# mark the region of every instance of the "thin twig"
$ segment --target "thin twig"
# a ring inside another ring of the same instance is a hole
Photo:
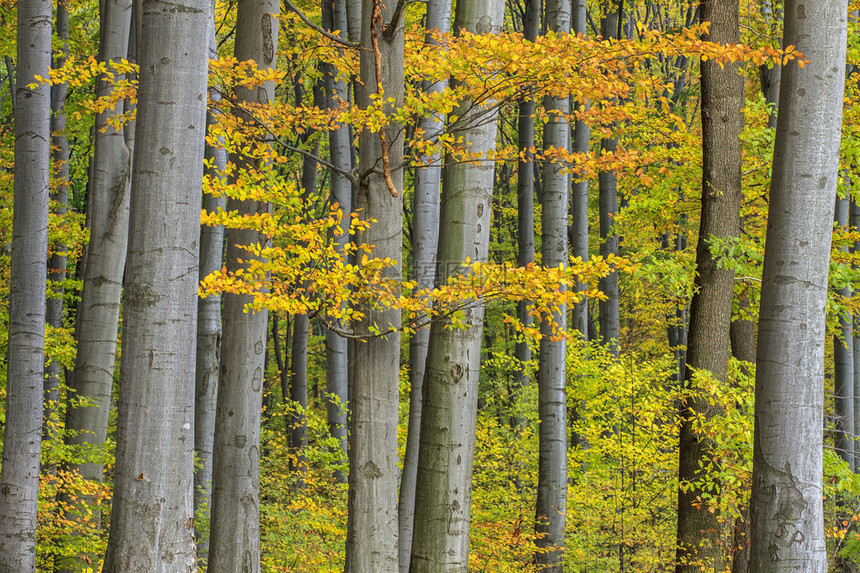
[[[255,123],[266,131],[271,137],[273,141],[287,150],[293,152],[298,153],[306,157],[313,159],[329,169],[348,179],[354,186],[359,184],[354,172],[341,169],[315,154],[289,144],[284,141],[267,125],[263,121],[248,110],[243,108],[242,112]],[[221,98],[237,106],[240,104],[228,95],[219,91]]]
[[[358,44],[349,41],[327,31],[310,21],[304,13],[300,10],[289,0],[283,0],[283,5],[288,9],[296,14],[302,21],[304,23],[312,29],[325,37],[346,47],[354,49],[360,48]]]

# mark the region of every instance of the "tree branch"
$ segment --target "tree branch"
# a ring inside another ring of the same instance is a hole
[[[289,144],[284,141],[266,124],[247,109],[242,108],[242,112],[255,123],[262,128],[269,134],[273,141],[285,149],[292,152],[298,153],[306,157],[313,159],[329,169],[348,179],[354,185],[358,185],[358,180],[354,172],[341,169],[315,154]],[[239,103],[228,95],[220,92],[222,99],[231,102],[234,106],[239,106]]]
[[[399,0],[395,8],[390,23],[383,26],[383,36],[386,42],[391,42],[396,34],[404,10],[407,5],[418,2],[424,2],[427,0]]]
[[[360,48],[358,44],[349,41],[327,31],[310,21],[305,14],[298,9],[290,0],[283,0],[283,5],[289,10],[293,12],[308,26],[312,29],[325,37],[346,47],[354,49]]]

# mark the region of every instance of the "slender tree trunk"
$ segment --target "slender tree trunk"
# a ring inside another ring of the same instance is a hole
[[[589,179],[572,181],[570,202],[571,222],[569,239],[571,256],[578,257],[583,261],[588,261],[590,255],[589,248],[588,204],[589,184]],[[570,328],[579,333],[583,340],[588,340],[588,301],[584,299],[572,308]],[[571,27],[572,34],[587,36],[587,0],[572,0]],[[577,120],[574,124],[572,147],[571,152],[588,153],[590,144],[590,126],[583,121]],[[577,109],[581,108],[583,104],[578,104]]]
[[[363,11],[366,0],[345,0],[347,20],[347,34],[349,41],[357,43],[361,41],[364,15]]]
[[[853,394],[853,428],[855,435],[860,427],[860,336],[856,332],[852,337],[853,384],[852,388]],[[860,205],[855,201],[851,201],[849,211],[849,216],[850,226],[855,228],[860,229]],[[854,468],[855,472],[860,471],[858,467],[858,460],[860,460],[860,440],[852,440],[853,446]],[[860,247],[860,243],[855,243],[851,250],[856,253]],[[858,323],[857,317],[853,317],[853,322]]]
[[[330,330],[326,332],[326,399],[327,421],[331,435],[337,439],[345,457],[347,452],[348,362],[348,340]],[[349,240],[348,232],[352,207],[352,182],[339,172],[331,171],[331,203],[339,205],[343,213],[338,235],[332,238],[340,254],[345,257],[345,247]],[[352,168],[350,135],[348,126],[343,125],[329,132],[330,161],[341,170],[349,172]],[[337,70],[327,63],[323,68],[325,88],[325,100],[327,109],[334,109],[349,99],[346,81],[337,78]],[[323,26],[330,31],[338,30],[345,38],[347,23],[345,0],[322,0]],[[346,475],[337,471],[336,477],[339,482],[346,482]]]
[[[70,386],[77,398],[86,401],[86,405],[69,404],[66,417],[67,443],[75,445],[87,444],[98,447],[104,444],[106,438],[115,368],[118,325],[123,275],[125,269],[129,219],[129,187],[131,176],[131,151],[124,140],[124,130],[111,128],[107,122],[124,112],[121,105],[96,115],[94,151],[88,188],[87,220],[90,236],[82,275],[83,287],[77,313],[77,350],[75,366]],[[106,0],[102,5],[99,59],[105,63],[127,58],[132,12],[132,0]],[[79,465],[71,465],[86,479],[101,483],[103,479],[103,463],[95,461],[89,461]],[[98,77],[95,97],[108,96],[113,89],[106,77]]]
[[[760,573],[791,571],[823,572],[827,570],[822,499],[822,437],[825,310],[834,205],[838,170],[846,48],[847,3],[831,0],[809,3],[789,0],[785,4],[783,43],[796,46],[808,62],[803,69],[792,62],[783,71],[773,166],[768,227],[766,239],[757,350],[756,403],[751,511],[751,570]]]
[[[543,535],[536,543],[541,550],[535,554],[535,561],[545,571],[562,573],[564,569],[565,528],[567,496],[567,441],[566,344],[564,339],[555,339],[557,330],[566,330],[567,309],[563,304],[551,318],[542,320],[538,373],[539,463],[536,510],[536,532]],[[569,179],[560,162],[545,162],[543,168],[542,240],[542,264],[548,268],[568,266],[568,237],[567,232]],[[569,107],[569,97],[545,97],[544,104],[549,120],[544,127],[544,148],[569,149],[569,126],[566,117]],[[569,34],[571,27],[570,0],[545,0],[545,21],[547,30],[559,34]]]
[[[196,551],[193,527],[193,449],[194,375],[196,351],[199,214],[204,151],[207,51],[201,39],[207,35],[209,0],[198,0],[164,11],[159,4],[145,4],[141,13],[139,102],[132,193],[130,237],[124,304],[124,338],[117,429],[117,460],[108,552],[103,571],[108,572],[142,571],[171,573],[196,571]]]
[[[51,193],[50,200],[56,205],[55,212],[59,215],[67,214],[69,169],[69,144],[65,133],[66,125],[65,106],[68,89],[68,83],[61,83],[51,87],[51,133],[53,166],[56,183]],[[65,278],[67,269],[66,244],[55,244],[48,262],[47,272],[51,287],[51,293],[46,302],[46,323],[53,328],[60,330],[63,326],[64,288],[62,282]],[[58,360],[50,359],[46,362],[44,394],[43,439],[51,439],[56,436],[59,389],[64,369]],[[58,0],[56,12],[56,35],[64,42],[60,52],[54,60],[54,69],[60,69],[67,61],[69,30],[69,13],[65,0]]]
[[[778,106],[780,95],[782,65],[760,66],[760,75],[762,91],[766,101],[769,106],[769,112],[768,127],[774,129],[776,128]],[[780,18],[779,10],[775,9],[773,0],[761,0],[761,9],[766,21],[776,28]],[[774,30],[774,35],[778,35],[778,30]]]
[[[221,316],[221,295],[215,294],[198,300],[198,315],[195,404],[195,450],[200,464],[195,474],[195,515],[209,516],[211,507],[213,468],[213,447],[222,333]],[[200,263],[199,276],[201,280],[208,275],[221,269],[223,258],[224,226],[200,226]],[[225,148],[207,145],[204,153],[211,166],[206,174],[210,177],[220,177],[226,166],[227,156]],[[209,59],[217,59],[217,48],[215,39],[214,4],[210,2],[209,31]],[[226,199],[222,196],[207,195],[203,196],[203,208],[208,212],[215,212],[226,207]],[[203,563],[208,559],[209,533],[197,530],[198,559]],[[220,100],[220,93],[214,89],[209,89],[209,99],[214,102]],[[207,129],[217,121],[210,111],[207,115]]]
[[[398,504],[399,536],[399,561],[401,573],[405,573],[409,570],[413,537],[415,502],[423,397],[423,385],[430,333],[430,327],[423,327],[414,333],[410,341],[410,399],[407,438]],[[424,158],[426,165],[416,170],[413,202],[412,277],[419,289],[432,288],[434,284],[439,233],[440,203],[440,188],[442,172],[441,152]],[[445,34],[450,32],[451,0],[429,0],[427,10],[425,45],[438,44],[433,32]],[[428,140],[438,136],[444,129],[443,118],[432,115],[421,119],[420,126]],[[447,89],[447,80],[424,85],[426,93],[438,93]]]
[[[308,443],[307,418],[306,413],[308,402],[308,337],[309,321],[307,315],[295,315],[293,335],[291,341],[290,364],[290,395],[292,410],[289,429],[291,455],[290,468],[296,479],[296,490],[300,492],[304,490],[307,471],[307,457],[306,450]]]
[[[604,258],[618,253],[619,238],[614,229],[614,220],[618,210],[617,175],[614,171],[601,171],[598,176],[599,194],[599,227],[601,240],[600,247],[600,255]],[[613,271],[599,281],[599,288],[607,298],[599,302],[599,327],[601,339],[615,357],[619,356],[620,318],[618,275]],[[618,23],[622,7],[621,0],[603,0],[604,13],[601,22],[601,36],[606,39],[619,39]],[[611,137],[601,139],[601,153],[614,154],[617,149],[617,138]]]
[[[530,151],[535,144],[535,102],[531,97],[518,102],[518,147],[525,156],[518,162],[517,193],[517,266],[522,267],[535,262],[534,181],[534,154]],[[532,359],[532,352],[527,340],[523,338],[516,341],[515,347],[516,369],[514,373],[516,387],[520,390],[529,384],[529,365]],[[540,28],[541,0],[524,0],[523,36],[525,40],[533,42],[537,39]],[[532,318],[528,310],[528,301],[519,301],[517,305],[517,318],[525,327],[532,326]],[[513,421],[517,427],[524,422],[518,419]]]
[[[690,312],[685,390],[695,392],[682,400],[680,411],[679,483],[676,568],[678,572],[699,572],[702,566],[723,570],[728,554],[720,541],[724,529],[714,506],[697,501],[706,489],[689,485],[699,480],[715,481],[710,466],[712,443],[695,432],[694,419],[699,416],[711,417],[717,413],[706,397],[696,395],[695,378],[697,370],[706,370],[718,380],[726,381],[730,339],[734,275],[729,269],[720,268],[710,249],[711,239],[737,236],[740,230],[741,178],[742,161],[739,136],[743,127],[743,81],[736,64],[721,65],[708,61],[701,64],[703,151],[703,170],[700,225],[696,253],[697,272]],[[700,3],[700,20],[711,23],[706,40],[734,44],[739,42],[739,0],[716,0]]]
[[[733,529],[731,573],[748,573],[750,558],[750,525],[749,506],[746,504],[740,508],[740,515],[736,518]],[[737,359],[750,364],[755,364],[756,355],[755,325],[752,321],[742,318],[737,318],[731,322],[730,331],[731,354]],[[750,304],[746,295],[742,294],[739,301],[739,306],[741,310],[748,308]]]
[[[464,329],[450,328],[450,319],[442,318],[432,323],[423,392],[424,410],[422,414],[415,509],[415,528],[410,572],[468,572],[471,488],[484,309],[482,304],[476,304],[463,312]],[[468,259],[478,262],[487,261],[491,218],[491,204],[495,170],[493,161],[472,163],[455,162],[444,167],[438,260],[436,284],[444,284],[450,276],[465,272],[461,264]],[[464,146],[480,156],[495,148],[498,113],[464,100],[453,112],[459,117]],[[488,34],[502,31],[504,2],[500,0],[480,1],[461,0],[456,6],[454,30]]]
[[[52,4],[46,1],[28,1],[18,3],[17,26],[17,78],[14,114],[15,134],[14,212],[12,234],[5,425],[0,480],[0,572],[35,572],[37,504],[43,406],[45,307],[47,269],[50,139],[50,91],[46,83],[32,89],[28,87],[36,75],[46,77],[51,65]]]
[[[384,336],[371,336],[356,343],[354,351],[353,386],[350,393],[349,478],[349,511],[346,546],[346,573],[398,572],[397,465],[397,430],[398,422],[400,333],[395,332]],[[378,221],[358,236],[358,242],[374,245],[370,256],[398,261],[383,272],[387,278],[399,279],[401,274],[403,171],[399,168],[403,155],[403,143],[400,127],[393,124],[377,132],[363,130],[359,137],[359,172],[361,176],[356,205],[366,218]],[[393,98],[392,109],[402,104],[404,71],[403,51],[404,43],[402,20],[391,22],[395,3],[378,0],[364,0],[362,14],[360,76],[356,100],[359,107],[365,110],[372,102],[370,95],[384,90],[386,98]],[[377,310],[366,306],[361,309],[365,316],[355,327],[359,335],[369,335],[372,326],[400,328],[400,309]],[[396,168],[389,171],[390,181],[377,169],[385,163]]]
[[[268,313],[264,310],[246,314],[244,307],[251,300],[249,295],[225,294],[222,319],[223,328],[219,386],[215,421],[209,573],[238,571],[253,572],[260,569],[259,498],[260,415],[263,391],[263,372],[268,321]],[[237,12],[235,56],[238,61],[254,60],[259,68],[270,69],[276,67],[275,56],[278,37],[280,3],[270,0],[239,0]],[[253,229],[228,229],[225,233],[227,243],[225,261],[228,272],[240,270],[251,255],[240,247],[257,244],[266,246],[267,236]],[[239,102],[266,104],[274,99],[274,83],[268,82],[253,89],[237,88],[236,97]],[[231,199],[226,202],[228,211],[237,211],[240,215],[270,212],[270,205],[263,201]],[[253,169],[266,169],[259,161],[236,155],[232,160]]]
[[[837,453],[853,471],[855,466],[854,451],[854,380],[853,319],[850,312],[844,311],[839,315],[839,334],[834,336],[833,344],[834,348],[834,446]],[[847,231],[849,224],[849,213],[850,197],[843,198],[837,197],[835,205],[835,223]],[[838,290],[838,294],[848,300],[852,293],[847,286]],[[847,254],[848,248],[843,246],[842,250]]]

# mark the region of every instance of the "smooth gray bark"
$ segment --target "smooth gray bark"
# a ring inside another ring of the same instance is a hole
[[[64,215],[68,208],[69,144],[65,133],[66,125],[65,105],[68,91],[68,84],[64,82],[51,87],[51,122],[52,160],[57,182],[49,195],[57,215]],[[51,292],[46,301],[45,319],[47,324],[56,329],[63,328],[64,288],[62,282],[65,278],[67,269],[66,244],[54,244],[48,263],[48,276]],[[50,359],[46,362],[45,371],[43,429],[43,439],[51,439],[56,435],[59,392],[60,384],[64,376],[64,369],[58,360]],[[53,67],[59,70],[67,61],[69,30],[69,13],[65,0],[59,0],[56,9],[55,33],[63,42],[60,53],[54,60]]]
[[[834,363],[834,444],[836,452],[848,465],[853,471],[855,466],[854,451],[854,399],[854,355],[853,318],[849,312],[845,311],[839,315],[838,335],[834,335],[833,343]],[[850,197],[836,197],[834,218],[837,225],[847,230],[849,223],[849,211]],[[846,299],[850,298],[851,292],[847,286],[839,289],[838,294]],[[841,250],[847,254],[849,248],[845,246]]]
[[[115,368],[120,303],[128,237],[131,170],[131,151],[125,142],[124,129],[109,128],[108,121],[123,113],[123,106],[119,104],[113,109],[96,115],[94,134],[94,151],[91,167],[87,201],[87,224],[90,234],[82,273],[83,287],[77,309],[77,354],[70,386],[77,398],[88,402],[85,406],[70,404],[66,413],[67,444],[101,446],[106,438]],[[132,0],[108,0],[102,3],[99,61],[109,62],[127,58],[132,14]],[[80,471],[82,477],[99,483],[103,481],[103,464],[94,460],[71,467]],[[112,90],[111,82],[101,76],[96,82],[96,97],[108,96]]]
[[[860,334],[855,332],[852,338],[853,370],[853,428],[855,435],[860,426]],[[852,201],[849,210],[849,220],[852,227],[860,229],[860,206],[857,201]],[[860,460],[860,440],[853,440],[854,471],[858,471],[858,460]],[[860,243],[855,243],[851,250],[856,253],[860,247]],[[853,317],[853,322],[857,323],[857,317]]]
[[[530,97],[519,102],[517,123],[518,133],[518,147],[525,156],[518,163],[517,194],[517,266],[522,267],[535,262],[534,185],[534,155],[530,150],[535,144],[535,101]],[[514,376],[516,387],[521,389],[529,385],[528,365],[532,359],[531,347],[525,338],[516,341],[514,354],[516,358]],[[534,42],[538,35],[540,27],[541,0],[526,0],[524,5],[523,36],[525,40]],[[527,301],[518,301],[517,306],[517,318],[524,326],[529,327],[533,324]],[[519,425],[523,422],[516,419],[515,424]]]
[[[194,376],[196,349],[199,217],[205,133],[207,63],[206,42],[209,0],[180,4],[144,3],[141,14],[140,67],[138,114],[124,302],[123,346],[117,428],[117,460],[108,552],[103,572],[141,571],[170,573],[197,571],[193,521]]]
[[[363,6],[367,0],[345,0],[347,19],[347,31],[348,40],[355,43],[360,42],[362,34]]]
[[[536,513],[536,532],[543,535],[536,543],[541,550],[535,554],[535,561],[545,572],[560,573],[564,571],[565,528],[567,497],[567,443],[566,342],[557,332],[567,330],[567,305],[561,305],[551,318],[545,318],[540,325],[541,334],[538,370],[539,462]],[[569,177],[564,171],[564,163],[546,162],[543,166],[542,237],[542,265],[548,268],[568,267],[568,205]],[[569,126],[566,116],[569,109],[569,97],[548,97],[544,98],[544,106],[550,120],[544,125],[544,148],[569,149]],[[571,4],[569,0],[545,0],[545,23],[548,33],[569,34],[571,29]]]
[[[345,572],[398,572],[397,465],[397,430],[398,422],[400,333],[394,332],[383,336],[370,336],[357,341],[354,347],[352,388],[350,392],[349,493]],[[399,168],[403,157],[403,141],[400,126],[392,125],[377,133],[364,129],[359,136],[359,182],[356,208],[367,218],[378,221],[358,235],[358,242],[374,245],[370,257],[390,259],[397,262],[383,272],[386,278],[399,279],[401,275],[402,239],[403,171]],[[362,7],[360,82],[356,86],[356,102],[362,110],[372,104],[371,95],[382,90],[387,98],[393,98],[391,109],[403,104],[404,52],[403,22],[390,22],[395,7],[391,1],[384,4],[379,0],[364,0]],[[399,309],[375,309],[362,304],[363,319],[355,325],[358,336],[368,336],[374,324],[384,330],[400,328],[401,314]],[[391,190],[379,168],[385,159],[385,145],[389,165],[395,167],[390,172]],[[383,23],[392,35],[389,40],[383,32]],[[377,85],[377,72],[382,78]]]
[[[47,271],[50,139],[50,90],[46,83],[31,89],[27,87],[37,75],[47,77],[51,63],[52,3],[46,0],[19,2],[17,18],[17,78],[14,114],[15,124],[15,161],[11,257],[5,426],[0,481],[0,572],[35,572],[38,482],[39,478],[43,401],[45,333],[45,306]]]
[[[326,401],[327,421],[331,435],[337,439],[345,457],[347,453],[348,364],[348,340],[329,329],[326,333]],[[349,215],[352,211],[352,182],[339,172],[331,171],[331,203],[339,205],[344,215],[339,226],[339,235],[332,237],[340,254],[345,253],[345,246],[348,242]],[[352,144],[348,126],[341,126],[329,132],[329,150],[331,163],[343,171],[352,171],[351,151]],[[325,92],[325,101],[327,109],[334,109],[349,99],[346,81],[337,78],[337,70],[327,63],[323,68]],[[322,22],[325,29],[333,32],[337,30],[345,37],[347,24],[345,0],[322,0]],[[340,472],[335,476],[340,481],[346,481],[346,476]]]
[[[780,95],[782,65],[775,65],[769,66],[761,66],[760,71],[761,88],[766,101],[769,107],[768,127],[774,129],[776,128],[778,106]],[[766,22],[770,23],[773,28],[777,28],[780,18],[780,11],[776,9],[772,0],[761,0],[761,10]]]
[[[260,431],[268,315],[265,310],[246,312],[244,307],[251,301],[250,295],[227,294],[223,295],[222,336],[220,374],[215,421],[209,573],[238,571],[249,572],[260,571],[259,511],[259,488]],[[275,68],[278,37],[280,4],[274,0],[239,0],[237,11],[235,57],[240,61],[254,60],[259,68]],[[238,271],[252,256],[241,246],[266,245],[268,240],[264,234],[253,229],[227,229],[225,261],[228,272]],[[254,89],[236,88],[237,102],[265,104],[274,100],[274,83],[268,82]],[[240,215],[270,212],[268,202],[228,198],[227,211],[237,211]],[[238,155],[230,158],[235,164],[260,169],[266,169],[256,160]]]
[[[424,407],[421,424],[413,546],[410,572],[468,572],[471,488],[484,310],[483,305],[476,303],[463,312],[464,329],[450,328],[450,317],[442,317],[432,323],[423,390]],[[465,272],[462,263],[468,259],[477,262],[487,261],[488,254],[495,163],[478,161],[475,165],[456,161],[444,167],[439,245],[436,284],[443,284],[452,276]],[[453,111],[459,118],[463,146],[482,156],[495,147],[498,116],[490,101],[482,106],[464,100]],[[499,33],[503,26],[504,1],[500,0],[480,1],[465,0],[457,3],[454,24],[455,34],[464,31],[486,34]]]
[[[294,315],[294,328],[291,340],[290,363],[290,397],[292,409],[289,422],[290,452],[296,458],[290,460],[290,469],[296,481],[295,488],[299,492],[304,490],[307,472],[307,455],[306,450],[308,443],[307,418],[306,413],[308,401],[308,337],[309,321],[307,315]]]
[[[604,258],[618,253],[619,237],[614,228],[614,219],[618,209],[617,174],[613,171],[601,171],[598,176],[599,196],[599,211],[600,255]],[[599,301],[599,333],[602,341],[617,358],[619,354],[620,320],[618,274],[613,271],[599,281],[598,288],[605,294],[606,300]],[[603,0],[602,5],[604,12],[601,21],[601,34],[604,39],[619,38],[618,23],[623,0]],[[614,154],[617,149],[617,139],[613,137],[601,139],[600,147],[601,153]]]
[[[589,179],[572,181],[570,202],[571,222],[569,239],[570,243],[570,253],[572,257],[578,257],[583,261],[589,261],[589,244],[588,205]],[[583,340],[588,340],[588,302],[584,299],[572,308],[570,328],[579,333]],[[583,36],[587,36],[587,4],[585,0],[572,0],[571,29],[572,33]],[[571,152],[587,153],[590,145],[590,126],[583,121],[577,119],[574,124],[572,147]]]
[[[423,327],[414,332],[410,341],[410,400],[406,448],[404,456],[398,506],[399,534],[399,561],[401,573],[407,573],[410,564],[413,535],[413,527],[423,399],[423,385],[430,333],[430,327]],[[439,233],[440,201],[440,188],[442,172],[441,153],[422,158],[427,164],[416,170],[413,202],[412,265],[412,280],[416,282],[418,289],[432,288],[434,284]],[[429,0],[427,6],[425,44],[434,45],[438,43],[433,33],[450,33],[451,17],[451,0]],[[422,118],[419,124],[427,139],[432,140],[444,130],[443,118],[433,115]],[[447,81],[425,83],[424,89],[428,93],[438,93],[447,89]]]
[[[822,499],[822,437],[825,310],[835,191],[837,182],[845,64],[847,4],[837,0],[823,0],[813,3],[789,0],[785,4],[783,43],[795,45],[809,62],[802,69],[793,62],[783,69],[773,166],[758,335],[752,498],[751,503],[751,572],[764,573],[791,571],[823,572],[827,570]]]
[[[198,317],[195,396],[195,451],[200,465],[195,474],[195,515],[208,517],[211,507],[211,490],[213,467],[213,447],[222,332],[221,317],[221,294],[214,294],[198,300]],[[199,276],[201,280],[208,275],[221,269],[223,258],[224,226],[200,226],[200,263]],[[227,154],[225,148],[206,144],[205,157],[211,163],[207,175],[211,177],[220,177],[227,163]],[[209,59],[218,59],[215,35],[214,3],[210,0],[209,33]],[[215,212],[226,207],[226,199],[222,196],[207,195],[203,196],[202,207],[208,212]],[[209,533],[197,530],[198,558],[204,563],[208,558]],[[209,99],[214,102],[220,100],[220,93],[214,89],[209,89]],[[213,113],[207,112],[207,129],[217,121]]]

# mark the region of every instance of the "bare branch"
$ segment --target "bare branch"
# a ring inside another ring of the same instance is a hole
[[[289,0],[283,0],[283,5],[289,10],[295,13],[305,24],[318,33],[331,40],[340,44],[345,47],[355,49],[359,48],[359,45],[327,31],[310,21],[304,13],[300,10]]]

